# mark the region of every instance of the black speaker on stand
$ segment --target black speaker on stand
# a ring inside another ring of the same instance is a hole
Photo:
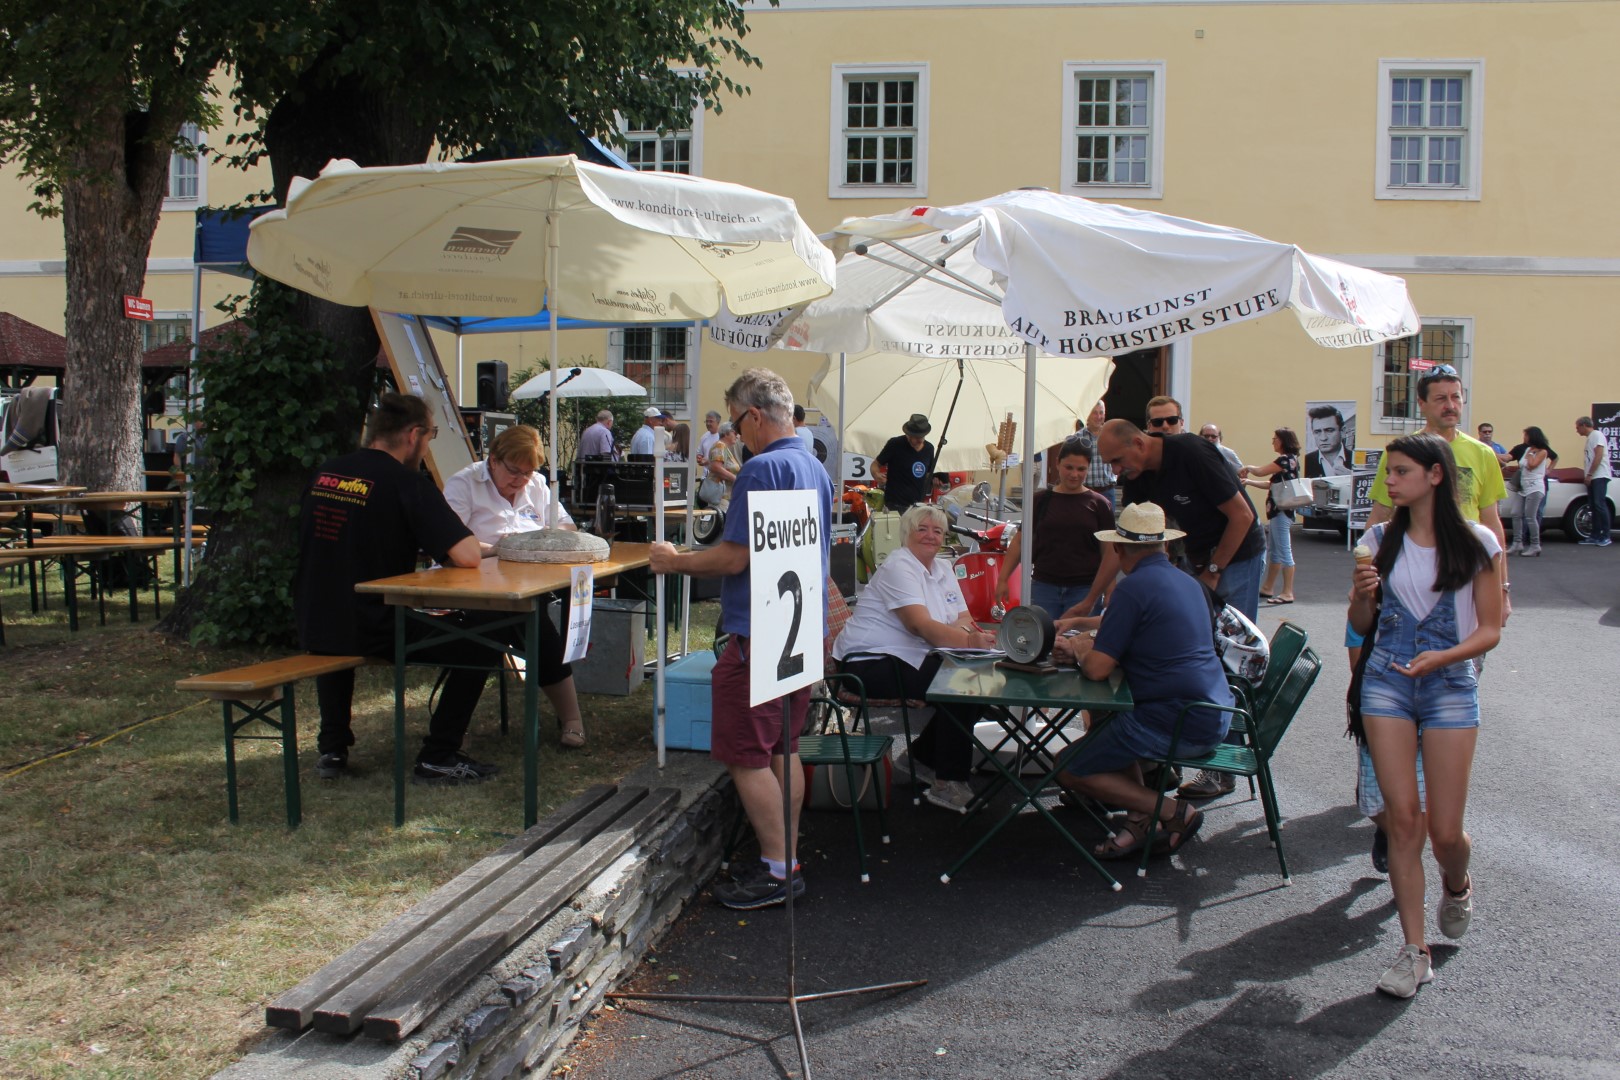
[[[504,411],[508,403],[509,392],[507,364],[502,361],[493,360],[477,362],[476,389],[477,407],[482,410],[493,411]]]

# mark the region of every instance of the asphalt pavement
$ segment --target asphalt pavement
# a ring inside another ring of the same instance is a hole
[[[1466,939],[1434,946],[1437,979],[1409,1003],[1385,999],[1371,989],[1402,943],[1387,882],[1369,863],[1372,828],[1354,810],[1354,748],[1343,736],[1347,660],[1341,642],[1350,560],[1341,543],[1315,534],[1295,540],[1298,603],[1261,610],[1267,632],[1284,616],[1304,627],[1325,663],[1321,677],[1274,762],[1293,886],[1283,887],[1259,809],[1244,789],[1212,805],[1199,838],[1172,859],[1155,859],[1145,880],[1119,863],[1123,892],[1113,893],[1035,814],[1025,813],[947,885],[938,876],[985,826],[902,797],[891,814],[892,843],[879,853],[870,884],[859,883],[848,813],[807,812],[803,840],[809,893],[797,908],[797,975],[800,994],[907,979],[928,979],[924,989],[801,1005],[813,1076],[937,1078],[1472,1077],[1620,1077],[1620,916],[1620,815],[1612,788],[1620,675],[1620,551],[1549,542],[1543,558],[1512,560],[1514,615],[1482,678],[1483,720],[1466,823],[1474,839],[1475,917]],[[572,1078],[796,1078],[801,1071],[785,1005],[624,1003],[599,1015],[574,1048]],[[787,943],[782,909],[738,914],[701,896],[632,981],[637,990],[779,995],[786,987]],[[1439,874],[1427,857],[1431,919]]]

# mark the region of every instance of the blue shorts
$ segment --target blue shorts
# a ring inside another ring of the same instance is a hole
[[[1478,728],[1480,722],[1478,699],[1478,678],[1472,660],[1449,665],[1433,673],[1413,678],[1391,669],[1391,665],[1398,659],[1376,646],[1364,673],[1362,691],[1362,712],[1364,716],[1382,716],[1402,718],[1416,723],[1420,732],[1427,730]]]
[[[1062,772],[1074,777],[1123,771],[1142,758],[1163,758],[1169,750],[1169,732],[1142,724],[1130,711],[1116,715],[1086,740],[1064,761]],[[1178,747],[1178,755],[1196,756],[1210,752],[1220,743],[1216,742],[1203,746],[1184,743]]]

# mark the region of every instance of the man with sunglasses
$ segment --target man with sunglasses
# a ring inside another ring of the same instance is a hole
[[[1147,433],[1155,436],[1180,435],[1186,433],[1184,411],[1180,403],[1171,397],[1160,395],[1150,399],[1147,405]]]
[[[735,431],[754,453],[736,475],[720,542],[703,549],[683,553],[666,543],[653,543],[649,562],[654,573],[722,577],[720,631],[730,636],[712,671],[711,757],[726,765],[760,846],[760,862],[742,866],[735,878],[715,884],[712,892],[722,905],[743,911],[785,903],[790,888],[795,899],[806,889],[800,866],[788,867],[788,832],[784,830],[782,775],[793,777],[792,836],[796,837],[804,793],[803,774],[795,746],[808,712],[809,687],[790,695],[792,746],[782,747],[783,698],[750,708],[750,663],[776,663],[776,657],[755,657],[751,651],[750,492],[815,490],[819,501],[821,573],[826,580],[833,491],[827,471],[794,433],[792,394],[783,378],[766,368],[745,371],[724,394]]]
[[[1127,421],[1116,419],[1105,424],[1097,451],[1122,480],[1124,505],[1151,501],[1173,515],[1176,526],[1186,532],[1185,549],[1190,570],[1223,600],[1254,620],[1257,616],[1259,586],[1263,569],[1264,541],[1254,508],[1229,465],[1212,444],[1196,435],[1175,433],[1154,437]],[[1105,553],[1098,581],[1111,582],[1119,570],[1111,550]],[[1179,407],[1174,420],[1180,425]]]
[[[394,658],[394,613],[380,596],[361,596],[353,588],[360,582],[411,572],[422,550],[443,564],[472,568],[480,565],[480,542],[421,468],[428,447],[438,431],[426,402],[415,396],[384,392],[368,418],[363,448],[323,463],[302,499],[299,564],[293,586],[300,645],[310,653]],[[467,639],[454,639],[413,653],[414,660],[451,665],[413,772],[417,783],[450,785],[481,782],[496,774],[497,767],[472,760],[460,751],[467,726],[499,653]],[[316,774],[326,780],[347,775],[349,747],[355,743],[350,721],[355,672],[351,669],[315,678],[321,718]],[[414,640],[441,633],[415,619],[406,622],[407,637]]]

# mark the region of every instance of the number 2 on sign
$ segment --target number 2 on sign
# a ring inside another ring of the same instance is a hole
[[[800,627],[803,605],[802,585],[797,572],[788,571],[783,573],[778,583],[778,596],[791,594],[793,610],[789,631],[777,669],[777,680],[784,680],[804,672],[805,659],[802,652],[793,653]]]

